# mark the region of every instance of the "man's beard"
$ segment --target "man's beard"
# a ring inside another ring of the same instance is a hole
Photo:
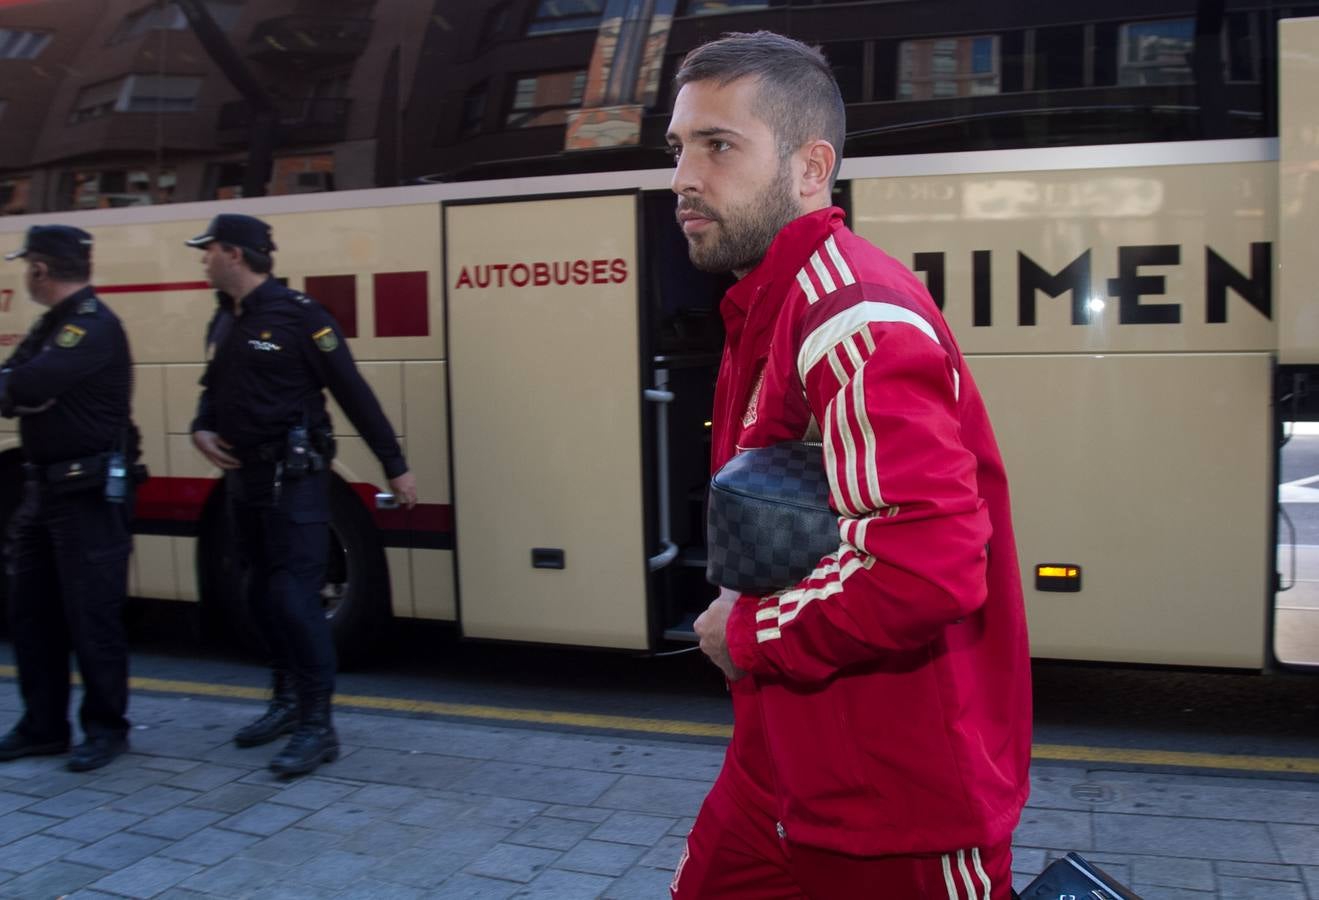
[[[713,218],[717,224],[709,233],[688,236],[689,255],[693,264],[702,271],[717,273],[750,271],[762,260],[774,238],[783,227],[799,216],[801,212],[792,188],[787,162],[783,161],[774,179],[746,206],[717,213],[698,199],[679,199],[678,210],[691,210]]]

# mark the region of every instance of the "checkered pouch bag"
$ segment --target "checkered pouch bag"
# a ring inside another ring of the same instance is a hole
[[[708,582],[754,596],[763,596],[793,585],[811,573],[823,557],[837,551],[839,544],[838,517],[829,504],[829,485],[820,444],[785,442],[770,447],[747,450],[730,459],[712,478],[708,498],[706,537]]]

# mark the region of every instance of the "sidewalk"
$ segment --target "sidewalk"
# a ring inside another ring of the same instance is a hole
[[[263,768],[278,745],[248,750],[234,749],[229,736],[260,709],[255,703],[136,693],[132,700],[133,752],[102,770],[80,775],[65,771],[63,757],[26,759],[0,765],[0,896],[20,898],[326,898],[664,898],[687,828],[721,763],[722,746],[669,740],[619,738],[340,710],[336,722],[346,755],[311,777],[281,783]],[[1056,855],[1076,849],[1150,900],[1266,899],[1319,900],[1319,780],[1280,780],[1038,764],[1033,774],[1033,796],[1015,838],[1019,888]],[[0,692],[0,718],[12,722],[19,702],[12,682]]]

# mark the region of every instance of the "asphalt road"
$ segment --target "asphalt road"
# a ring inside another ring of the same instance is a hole
[[[1280,461],[1280,498],[1285,514],[1295,528],[1295,543],[1303,545],[1319,545],[1319,435],[1295,434],[1283,448]],[[1285,522],[1279,521],[1279,541],[1284,544],[1292,540]]]

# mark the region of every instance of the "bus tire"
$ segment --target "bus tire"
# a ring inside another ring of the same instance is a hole
[[[349,669],[369,661],[391,612],[391,594],[386,559],[373,520],[360,499],[341,478],[331,476],[329,545],[322,597],[340,669]],[[202,625],[204,633],[263,658],[269,655],[246,599],[251,575],[246,561],[240,557],[221,481],[207,503],[197,553],[197,564],[202,605]]]

